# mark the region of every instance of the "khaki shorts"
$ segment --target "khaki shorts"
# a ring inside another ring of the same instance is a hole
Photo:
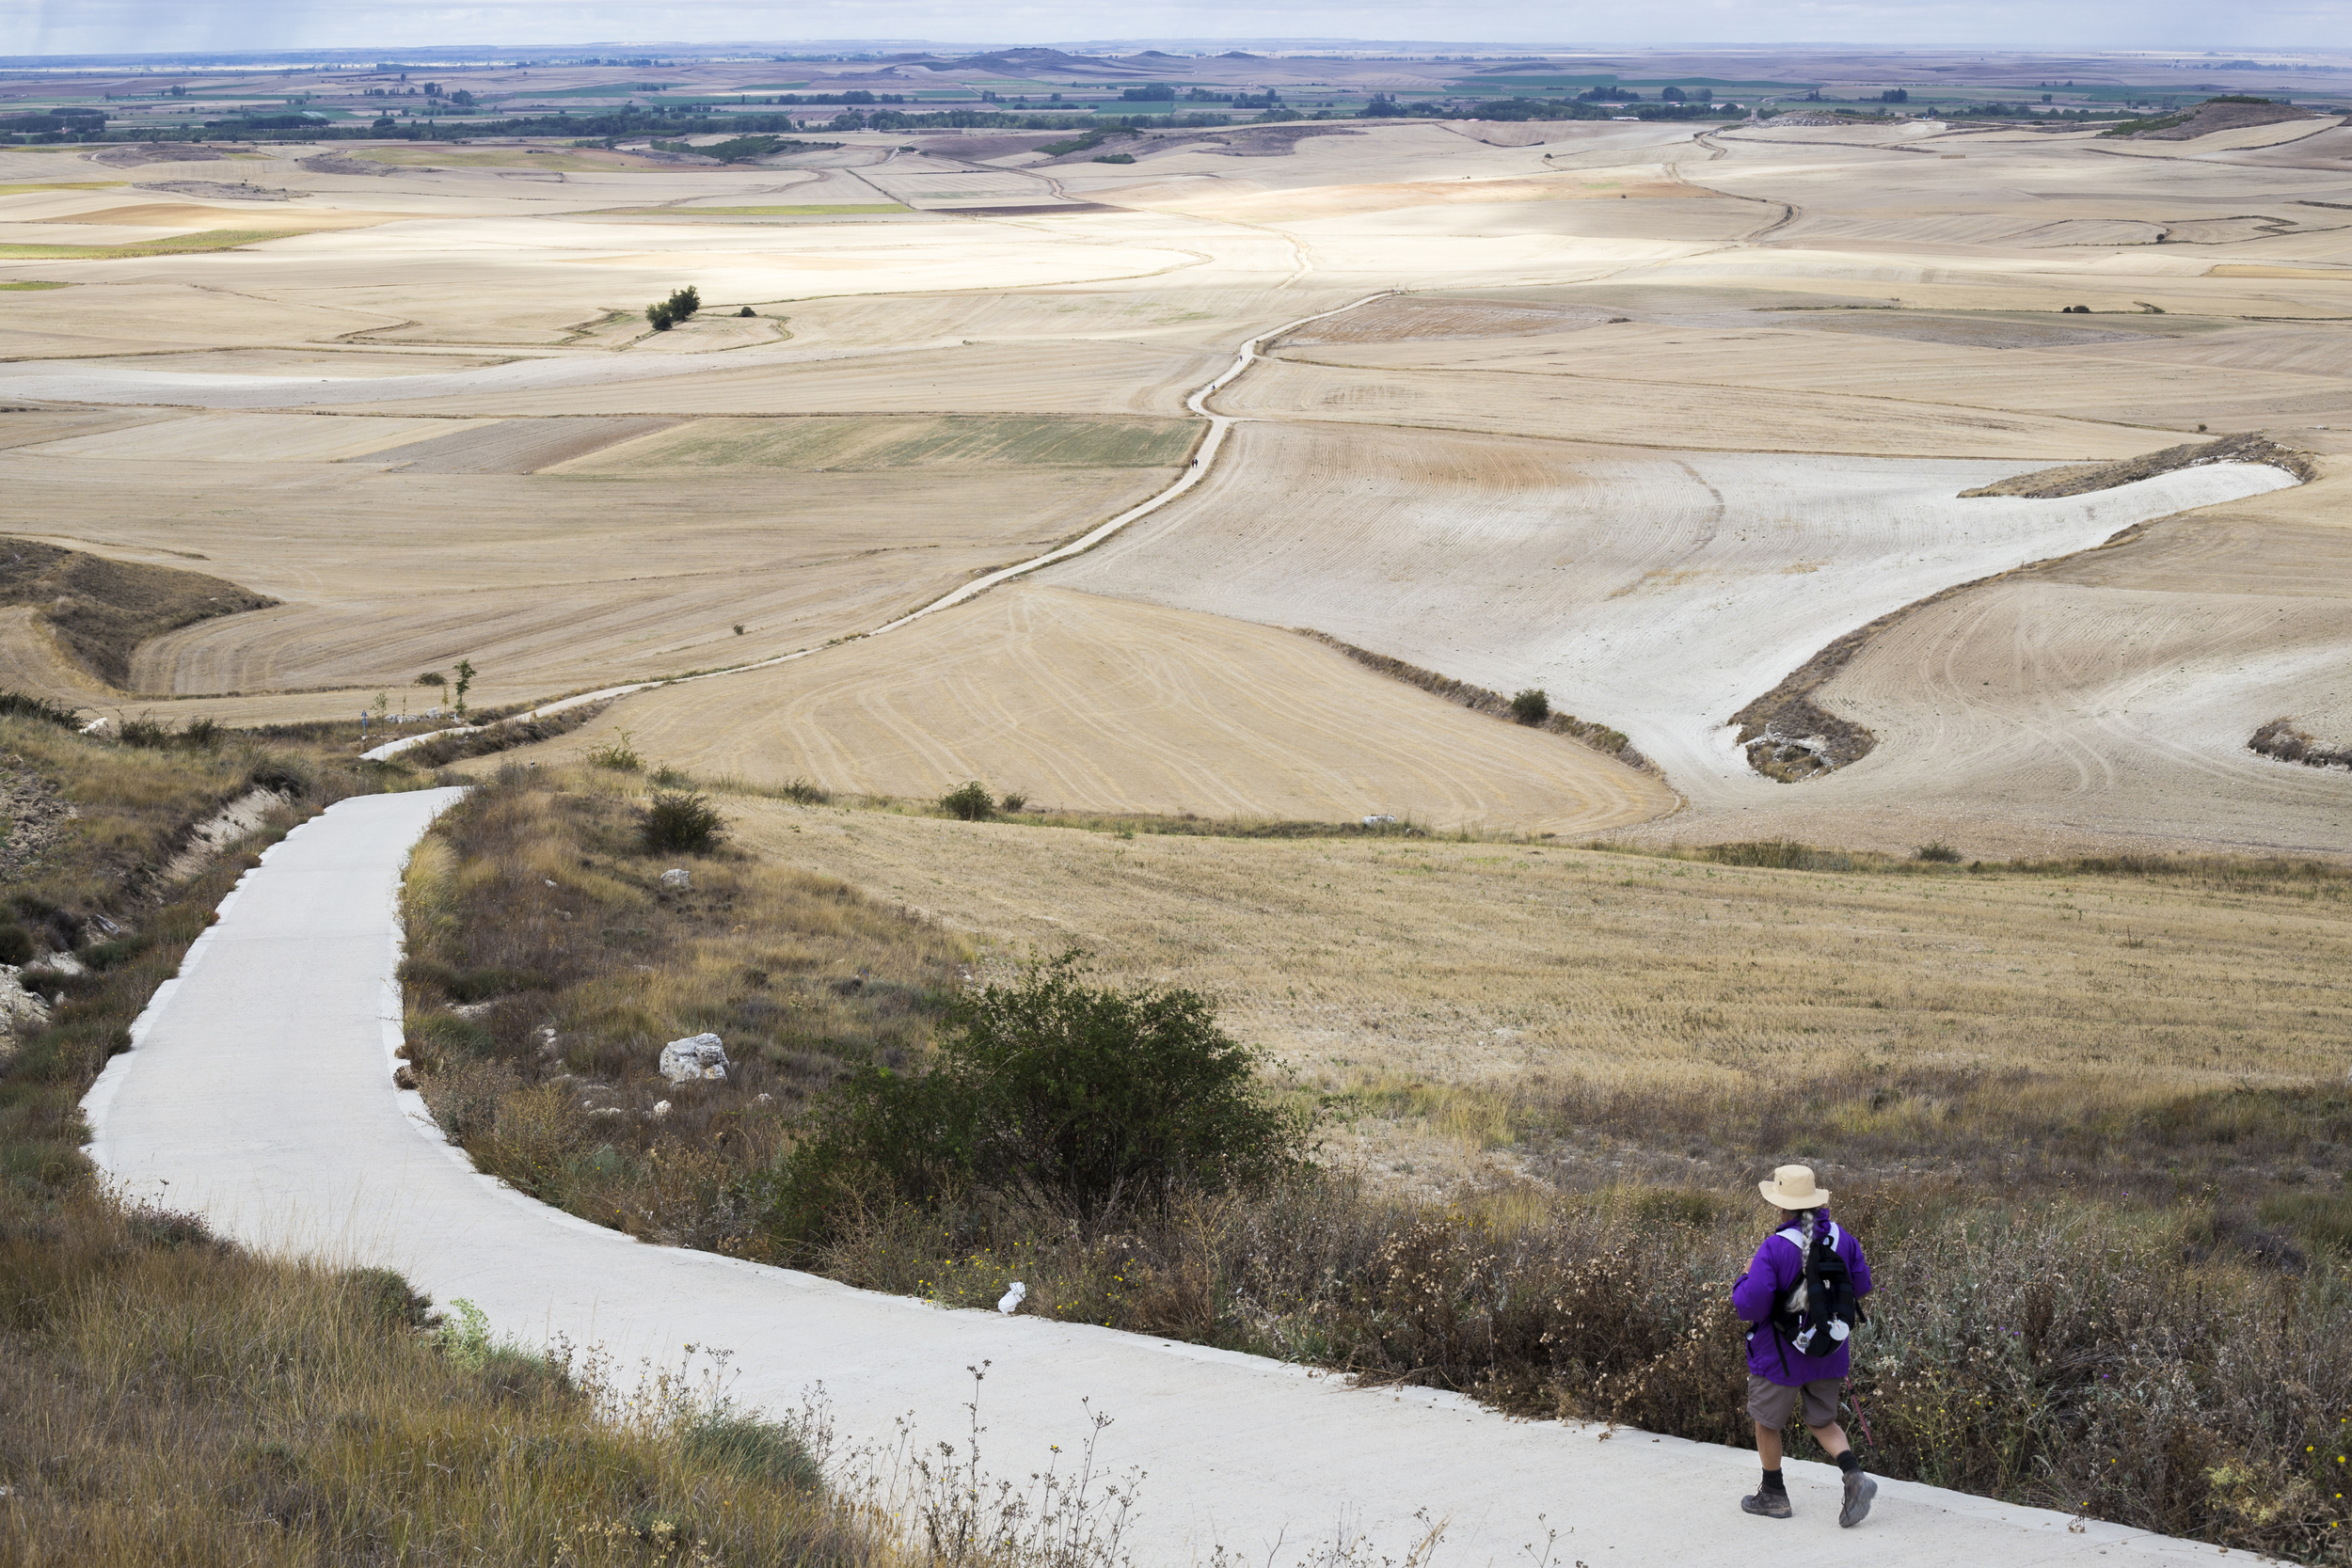
[[[1799,1387],[1777,1385],[1759,1375],[1750,1373],[1747,1408],[1753,1419],[1769,1429],[1785,1429],[1802,1396],[1804,1424],[1816,1430],[1835,1424],[1838,1418],[1838,1404],[1843,1386],[1843,1379],[1820,1379]]]

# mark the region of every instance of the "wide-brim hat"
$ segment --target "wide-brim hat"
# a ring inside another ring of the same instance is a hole
[[[1815,1174],[1811,1167],[1800,1164],[1777,1166],[1772,1179],[1758,1183],[1759,1192],[1767,1202],[1785,1210],[1801,1211],[1826,1205],[1831,1196],[1829,1191],[1817,1185]]]

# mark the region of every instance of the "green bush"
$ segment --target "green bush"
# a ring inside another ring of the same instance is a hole
[[[1540,724],[1549,717],[1551,711],[1547,692],[1543,689],[1531,688],[1520,690],[1510,699],[1511,709],[1518,723],[1529,725]]]
[[[701,794],[677,791],[656,792],[648,804],[638,812],[640,839],[647,851],[657,853],[707,853],[724,836],[726,825],[719,812]]]
[[[643,766],[643,759],[633,749],[630,733],[626,730],[616,730],[614,739],[601,746],[591,748],[586,754],[586,760],[591,767],[620,771],[639,771]]]
[[[911,1074],[871,1066],[835,1086],[811,1109],[807,1133],[779,1172],[776,1216],[802,1237],[824,1232],[827,1210],[847,1191],[882,1188],[912,1201],[930,1202],[975,1189],[1019,1196],[1093,1219],[1120,1210],[1159,1210],[1177,1193],[1259,1190],[1302,1164],[1310,1124],[1306,1116],[1267,1104],[1254,1083],[1259,1055],[1216,1027],[1209,1003],[1193,990],[1140,987],[1121,992],[1085,984],[1080,954],[1071,953],[1006,985],[992,985],[953,1002],[930,1069]]]
[[[69,728],[79,728],[78,716],[74,710],[40,697],[11,690],[0,689],[0,716],[27,718]]]
[[[940,809],[948,815],[968,821],[985,820],[993,813],[993,800],[989,790],[977,781],[972,781],[942,796],[937,802]]]
[[[1957,849],[1941,840],[1937,840],[1916,847],[1914,858],[1919,862],[1940,863],[1957,863],[1963,857]]]
[[[829,803],[831,797],[830,792],[803,777],[797,777],[781,786],[780,793],[786,799],[802,805],[819,805]]]
[[[35,953],[35,945],[31,938],[21,926],[14,924],[0,926],[0,963],[22,965],[29,961]]]

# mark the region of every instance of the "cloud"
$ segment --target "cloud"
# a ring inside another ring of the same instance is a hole
[[[1819,42],[1964,50],[2176,50],[2295,48],[2340,30],[2338,0],[2258,0],[2228,7],[2189,0],[2076,0],[2057,8],[2042,0],[1810,0],[1762,6],[1740,0],[1689,0],[1664,10],[1618,5],[1495,4],[1471,7],[1404,0],[1274,6],[1263,0],[1199,0],[1186,4],[1014,4],[981,11],[932,0],[816,0],[782,8],[766,0],[699,0],[691,5],[520,0],[453,6],[428,0],[375,0],[364,6],[293,0],[166,4],[157,0],[22,0],[0,16],[0,53],[21,55],[420,48],[424,46],[699,43],[758,40],[805,46],[836,40],[953,43],[1098,40],[1365,40],[1373,41],[1687,47],[1704,43]]]

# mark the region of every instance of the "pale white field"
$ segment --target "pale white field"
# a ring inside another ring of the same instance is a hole
[[[1166,642],[1170,609],[1230,617],[1219,671],[1295,623],[1499,688],[1543,682],[1562,705],[1632,733],[1686,803],[1638,832],[1700,839],[1780,831],[1901,847],[1949,828],[1980,843],[2265,843],[2344,852],[2342,773],[2290,772],[2242,752],[2255,725],[2293,712],[2321,723],[2352,638],[2318,594],[2283,608],[2229,582],[2006,579],[1926,610],[1856,660],[1821,699],[1864,716],[1881,744],[1849,773],[1789,787],[1749,775],[1722,743],[1721,721],[1839,632],[1912,600],[2188,509],[2249,560],[2342,525],[2330,499],[2352,414],[2345,290],[2352,274],[2352,134],[2318,125],[2167,144],[1931,125],[1806,128],[1359,122],[1239,144],[1182,136],[1125,166],[897,152],[921,135],[851,134],[841,151],[713,169],[564,149],[406,147],[381,177],[304,169],[312,149],[138,168],[130,182],[253,180],[290,199],[245,203],[147,191],[70,151],[1,150],[0,206],[11,246],[251,228],[283,236],[215,252],[72,260],[0,251],[0,277],[69,286],[0,293],[0,475],[41,536],[138,561],[187,561],[287,602],[157,639],[134,666],[142,689],[230,717],[345,711],[354,694],[470,654],[499,702],[785,652],[866,630],[965,580],[1072,537],[1168,483],[1200,421],[1185,401],[1269,327],[1384,291],[1409,294],[1297,333],[1209,404],[1237,423],[1199,490],[1047,581],[1089,592],[1084,627],[1015,631],[983,600],[940,625],[980,646],[963,711],[1014,704],[1023,741],[924,703],[886,676],[887,638],[751,676],[696,752],[749,758],[781,704],[861,754],[890,726],[948,737],[846,787],[921,790],[942,757],[1065,759],[1055,804],[1132,810],[1193,795],[1342,810],[1359,764],[1275,722],[1193,725],[1177,689],[1045,678],[1055,663]],[[2257,428],[2319,453],[2321,483],[2274,494],[2278,470],[2212,467],[2071,501],[1957,500],[1956,491],[2010,472],[2172,445]],[[1441,809],[1529,823],[1584,811],[1495,790],[1505,768],[1481,761],[1479,789]],[[1368,703],[1362,671],[1321,655],[1281,668],[1343,705]],[[26,684],[72,685],[21,618],[0,631]],[[1453,755],[1416,693],[1379,745]],[[649,333],[643,305],[691,282],[708,309],[683,330]],[[1135,746],[1163,701],[1190,768]],[[1011,207],[1102,203],[1047,214],[869,209]],[[820,672],[856,668],[868,709]],[[956,420],[1067,421],[1039,435]]]
[[[1057,589],[1018,585],[829,654],[736,676],[693,681],[638,694],[614,705],[593,730],[503,756],[572,760],[625,730],[641,755],[696,774],[770,787],[803,779],[834,792],[930,799],[972,780],[1025,796],[1033,808],[1284,821],[1334,821],[1387,814],[1436,828],[1587,837],[1656,816],[1675,803],[1666,785],[1574,741],[1473,712],[1367,671],[1326,645],[1289,632]]]
[[[1958,499],[2004,465],[1697,452],[1645,454],[1514,438],[1270,422],[1245,425],[1202,489],[1079,560],[1049,569],[1043,580],[1280,626],[1306,626],[1499,690],[1542,686],[1558,706],[1623,729],[1699,808],[1789,791],[1752,772],[1723,735],[1728,718],[1833,639],[1944,587],[2090,547],[2137,522],[2283,486],[2288,476],[2268,467],[2217,464],[2069,499]]]

